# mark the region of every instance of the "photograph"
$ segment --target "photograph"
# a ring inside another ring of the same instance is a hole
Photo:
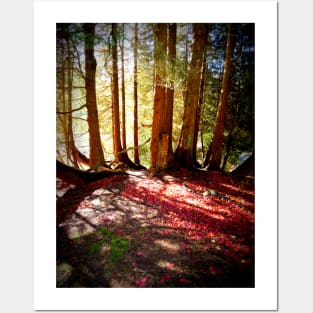
[[[56,288],[255,288],[255,154],[255,96],[255,23],[102,23],[55,23],[56,45],[56,213]]]

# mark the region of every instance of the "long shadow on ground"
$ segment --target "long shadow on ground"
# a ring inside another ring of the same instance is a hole
[[[229,188],[228,196],[239,196],[240,200],[252,201],[251,188],[240,188],[221,175],[211,175],[204,173],[174,172],[158,177],[150,177],[146,173],[113,177],[89,184],[82,189],[69,190],[65,195],[57,200],[57,287],[234,287],[254,287],[254,216],[250,206],[248,210],[231,201],[213,197],[204,199],[202,195],[203,188],[214,188],[225,194]],[[194,189],[198,188],[195,193],[189,194],[182,185],[187,181]],[[238,195],[234,190],[239,189]]]

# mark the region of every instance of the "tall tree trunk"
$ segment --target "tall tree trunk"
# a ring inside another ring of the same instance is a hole
[[[61,85],[62,91],[61,95],[62,103],[62,111],[65,112],[67,111],[66,94],[66,62],[65,60],[66,56],[65,51],[64,38],[62,39],[61,52],[62,58],[61,81]],[[65,116],[60,116],[63,132],[65,148],[66,156],[66,162],[68,163],[70,160],[70,153],[68,137],[68,118],[64,115]]]
[[[126,149],[127,146],[126,141],[126,114],[125,91],[125,82],[124,63],[124,24],[122,24],[122,32],[120,48],[121,48],[121,56],[122,70],[121,75],[122,73],[122,149]]]
[[[217,114],[215,127],[214,129],[212,141],[206,157],[205,164],[209,163],[208,164],[208,170],[220,170],[221,165],[222,151],[223,138],[224,128],[224,123],[226,116],[228,108],[228,98],[230,86],[230,82],[232,66],[232,58],[234,46],[234,37],[232,33],[232,28],[229,24],[228,29],[226,52],[224,66],[224,70],[222,84]]]
[[[204,101],[204,90],[207,70],[206,53],[205,51],[203,55],[202,72],[201,77],[200,88],[199,101],[196,114],[196,118],[194,134],[195,140],[194,138],[193,149],[193,154],[194,158],[193,163],[199,166],[197,160],[197,149],[198,137],[200,124],[201,118],[202,120]],[[203,147],[203,142],[202,145]]]
[[[138,49],[138,25],[136,22],[134,29],[134,144],[135,148],[134,149],[134,161],[136,164],[140,164],[138,146],[138,94],[138,90],[137,73],[137,69]]]
[[[174,90],[175,73],[176,51],[176,36],[177,38],[176,31],[177,27],[175,23],[168,24],[168,45],[167,68],[168,70],[166,74],[168,82],[166,89],[166,110],[165,119],[166,117],[164,131],[169,136],[167,137],[168,141],[167,146],[168,146],[167,157],[167,165],[174,161],[174,155],[172,145],[172,139],[173,117]]]
[[[60,78],[61,76],[62,104],[62,110],[60,111],[56,110],[59,114],[61,112],[65,114],[59,116],[62,123],[65,149],[66,153],[66,163],[78,167],[78,162],[75,151],[75,145],[72,122],[72,92],[73,78],[74,56],[74,48],[70,33],[69,24],[65,23],[63,24],[59,24],[57,30],[57,36],[58,38],[57,43],[59,51],[57,51],[57,65],[62,64],[62,69],[59,73],[57,78],[57,89],[60,82]],[[63,160],[63,156],[61,159]]]
[[[188,39],[188,35],[186,35],[185,47],[184,62],[184,87],[182,93],[183,97],[183,101],[185,102],[187,86],[188,72],[188,50],[189,44]]]
[[[122,158],[122,154],[119,153],[122,149],[120,137],[120,125],[119,102],[119,96],[118,77],[117,42],[117,25],[112,23],[112,65],[113,69],[112,86],[112,107],[113,129],[113,133],[114,149],[115,159],[121,162]]]
[[[152,134],[150,150],[151,162],[150,171],[154,173],[159,171],[165,168],[167,163],[167,155],[168,147],[165,145],[169,142],[166,134],[162,133],[163,129],[163,125],[165,118],[165,107],[166,85],[165,74],[166,76],[166,65],[167,43],[167,24],[156,24],[154,27],[154,36],[155,48],[154,52],[155,74],[155,79],[153,115]]]
[[[200,88],[201,71],[203,56],[205,49],[207,33],[207,28],[205,24],[193,24],[193,39],[191,60],[187,83],[185,100],[184,101],[184,106],[183,123],[178,145],[175,154],[176,160],[183,165],[190,167],[194,165],[194,149],[195,133],[196,117],[199,98]]]
[[[225,153],[222,164],[221,169],[223,171],[225,171],[225,169],[230,153],[233,141],[233,136],[231,132],[230,133],[228,137],[226,146]]]
[[[122,148],[120,134],[120,125],[119,102],[118,78],[118,68],[117,45],[117,24],[113,23],[112,26],[112,65],[113,69],[112,90],[112,115],[114,150],[115,159],[120,162],[124,163],[131,167],[136,167],[134,163],[128,158],[127,150]]]
[[[67,94],[68,112],[69,110],[68,119],[68,136],[69,148],[71,152],[71,160],[74,166],[74,167],[78,168],[78,161],[76,151],[74,136],[73,132],[72,115],[72,93],[73,71],[73,55],[71,46],[70,41],[69,32],[69,28],[67,25],[67,35],[66,39],[67,53],[67,57],[66,62],[67,66]]]
[[[101,165],[104,165],[104,161],[105,162],[101,143],[99,127],[98,114],[96,96],[96,78],[95,80],[97,63],[94,54],[95,24],[91,24],[87,23],[89,24],[84,24],[84,34],[85,56],[85,78],[86,98],[86,102],[88,113],[87,119],[89,128],[90,162],[90,168],[94,169]]]

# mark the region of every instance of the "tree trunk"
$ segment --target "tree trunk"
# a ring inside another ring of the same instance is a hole
[[[73,164],[77,169],[78,167],[78,161],[77,157],[74,137],[73,131],[72,118],[72,93],[73,71],[73,57],[69,34],[69,29],[67,25],[68,36],[66,37],[67,55],[66,63],[67,65],[67,100],[68,106],[67,110],[69,111],[68,118],[68,137],[67,139],[69,144],[69,148],[71,152],[71,160]]]
[[[208,170],[220,170],[222,154],[222,150],[224,127],[224,123],[226,116],[228,108],[228,97],[230,89],[230,82],[232,66],[232,57],[234,45],[234,37],[231,31],[231,25],[229,25],[228,30],[227,40],[226,53],[224,64],[224,70],[222,84],[215,126],[212,141],[210,147],[206,156],[205,165],[208,164]]]
[[[88,158],[82,153],[79,150],[74,143],[73,150],[73,157],[77,160],[77,164],[78,164],[77,168],[80,168],[82,164],[83,165],[89,167],[90,162]]]
[[[86,98],[86,102],[88,113],[87,119],[89,128],[90,162],[90,168],[94,169],[101,165],[105,164],[100,136],[98,116],[96,96],[96,81],[95,79],[97,63],[94,54],[95,24],[84,24],[84,34],[85,56],[85,78]]]
[[[177,27],[175,23],[168,24],[168,45],[167,68],[167,74],[166,72],[168,83],[166,89],[166,108],[164,132],[168,134],[167,141],[168,139],[167,147],[168,145],[167,158],[167,166],[174,161],[174,155],[172,145],[172,139],[173,117],[174,90],[175,72],[176,50],[176,29]]]
[[[229,133],[231,134],[229,134],[226,146],[224,158],[223,157],[223,162],[221,168],[222,171],[225,171],[225,169],[230,153],[233,141],[233,136],[231,132]]]
[[[76,185],[78,187],[82,187],[86,184],[103,178],[108,177],[115,175],[128,175],[124,172],[120,171],[115,171],[107,169],[108,170],[97,172],[83,171],[79,169],[69,166],[66,165],[56,159],[56,177],[68,183]]]
[[[62,92],[61,96],[62,109],[60,112],[57,107],[57,113],[60,113],[64,115],[59,115],[63,130],[63,144],[65,145],[66,157],[66,163],[73,165],[77,168],[79,167],[74,137],[72,121],[72,98],[74,62],[74,49],[75,49],[72,38],[71,39],[69,24],[65,23],[63,24],[59,24],[57,29],[57,89],[60,85]],[[62,65],[61,70],[58,67],[59,63]],[[63,155],[59,158],[63,160]],[[57,97],[57,103],[59,100]]]
[[[207,28],[205,24],[193,24],[193,39],[191,60],[188,78],[187,81],[186,93],[184,101],[184,106],[183,123],[178,145],[175,153],[175,157],[178,162],[185,166],[192,167],[194,164],[195,157],[194,152],[195,131],[197,110],[199,98],[200,87],[201,71],[203,56],[205,49],[207,33]]]
[[[60,25],[58,30],[60,35],[57,41],[57,108],[59,105],[59,111],[63,112],[67,112],[66,93],[66,69],[67,65],[65,59],[66,61],[66,50],[65,46],[66,30],[66,25],[62,24]],[[60,133],[62,133],[61,141],[62,149],[64,144],[65,156],[65,161],[67,164],[70,158],[68,142],[67,138],[68,130],[68,118],[64,115],[58,115],[57,117],[60,123],[60,126],[62,130]],[[64,157],[62,155],[62,160]],[[57,125],[58,128],[58,122]]]
[[[140,164],[138,146],[138,94],[138,87],[137,76],[137,72],[138,46],[138,25],[136,22],[134,30],[134,147],[135,145],[134,152],[134,160],[135,164]]]
[[[113,72],[112,87],[112,108],[113,130],[114,152],[115,160],[122,161],[122,154],[118,153],[123,150],[122,149],[120,137],[120,125],[119,102],[119,96],[118,77],[117,42],[117,25],[112,23],[112,56],[113,60],[112,61]]]
[[[120,134],[120,125],[119,102],[118,78],[118,68],[117,45],[117,24],[113,23],[112,26],[112,65],[113,69],[112,90],[112,115],[113,133],[114,151],[115,159],[120,162],[124,163],[131,167],[136,168],[136,165],[128,158],[127,149],[122,149]]]
[[[125,91],[124,63],[124,24],[122,24],[122,35],[120,49],[121,47],[121,53],[122,73],[122,149],[126,149],[127,146],[126,141],[126,114]]]
[[[166,65],[167,43],[167,24],[156,24],[154,27],[154,39],[155,45],[154,57],[155,67],[155,83],[154,98],[153,115],[152,134],[150,150],[151,163],[150,171],[154,173],[166,168],[167,164],[167,158],[168,146],[166,146],[168,142],[167,134],[163,133],[163,124],[165,120],[165,108],[166,86]]]
[[[182,93],[183,97],[183,101],[185,102],[187,86],[188,74],[188,49],[189,45],[188,34],[186,36],[185,46],[184,63],[184,87]]]
[[[197,107],[196,118],[194,136],[195,137],[193,145],[193,154],[194,158],[193,163],[199,166],[198,162],[197,161],[197,149],[198,137],[200,124],[201,118],[202,120],[204,101],[204,96],[205,88],[204,90],[206,77],[207,67],[206,56],[206,52],[204,52],[203,57],[202,70],[200,86],[199,102]],[[203,148],[203,140],[201,136],[201,142]],[[201,134],[202,136],[202,132],[201,130]]]

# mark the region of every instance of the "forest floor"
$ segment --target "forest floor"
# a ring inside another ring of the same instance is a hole
[[[218,172],[192,171],[181,169],[151,177],[147,171],[130,171],[124,175],[113,176],[87,184],[82,188],[75,188],[57,179],[57,192],[60,196],[57,201],[57,287],[254,287],[254,232],[255,228],[254,209],[254,178],[237,179]]]

